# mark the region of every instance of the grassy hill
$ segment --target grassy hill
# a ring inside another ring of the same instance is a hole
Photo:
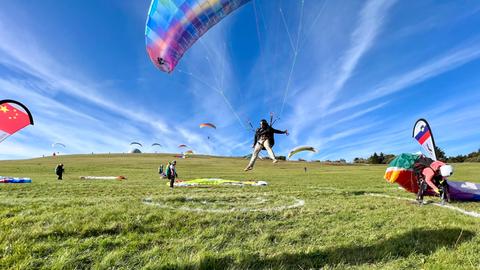
[[[0,184],[0,269],[64,268],[129,269],[253,269],[366,268],[389,269],[408,268],[439,269],[480,269],[480,220],[432,205],[419,206],[407,201],[369,196],[371,192],[399,197],[415,197],[382,180],[385,166],[329,166],[318,163],[284,162],[274,165],[267,161],[259,161],[252,172],[242,172],[248,160],[232,158],[198,157],[178,161],[179,178],[216,177],[239,180],[257,179],[268,181],[268,187],[167,188],[166,181],[158,178],[157,167],[174,158],[169,155],[144,154],[140,155],[90,155],[62,156],[16,161],[0,161],[0,175],[31,177],[33,184]],[[480,164],[457,164],[454,179],[480,182]],[[128,180],[79,180],[84,175],[108,176],[126,175]],[[57,181],[54,172],[55,165],[61,162],[65,164],[66,173],[63,181]],[[480,203],[453,203],[464,209],[480,212]],[[304,206],[285,209],[299,201],[304,201]],[[147,197],[157,205],[148,205],[143,202]]]

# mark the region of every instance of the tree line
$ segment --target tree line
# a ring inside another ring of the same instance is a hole
[[[465,155],[447,156],[443,150],[435,145],[435,149],[436,155],[438,160],[448,163],[476,162],[480,162],[480,149]],[[375,151],[370,157],[366,158],[362,158],[358,157],[353,160],[354,163],[361,164],[387,164],[391,162],[396,156],[392,154],[387,154],[381,153],[377,154]]]

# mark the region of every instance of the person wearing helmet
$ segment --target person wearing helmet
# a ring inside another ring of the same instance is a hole
[[[447,178],[453,174],[453,167],[440,161],[433,161],[431,164],[423,169],[419,181],[419,190],[417,195],[417,199],[421,204],[423,201],[423,195],[426,190],[428,185],[434,192],[442,197],[442,203],[449,200],[448,187],[447,182]]]
[[[260,127],[256,130],[254,138],[254,143],[252,147],[254,149],[249,163],[245,169],[245,171],[252,170],[256,160],[261,150],[267,150],[269,156],[272,160],[273,163],[277,163],[278,161],[275,156],[272,148],[274,144],[274,134],[284,134],[289,135],[288,130],[281,131],[277,130],[270,126],[266,120],[262,119],[260,123]]]

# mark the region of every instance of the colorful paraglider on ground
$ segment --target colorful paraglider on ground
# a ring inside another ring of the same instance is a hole
[[[177,0],[152,0],[148,14],[145,31],[146,49],[151,60],[160,70],[168,73],[172,72],[182,56],[197,40],[213,26],[238,8],[250,1],[250,0]]]
[[[308,146],[300,146],[291,150],[288,155],[288,158],[290,158],[294,155],[300,152],[307,151],[313,152],[317,152],[317,151],[314,147]]]
[[[30,125],[34,124],[32,115],[26,106],[17,101],[11,100],[0,100],[0,142],[1,142],[11,135]]]
[[[8,184],[6,183],[12,184],[29,183],[33,182],[32,181],[30,178],[26,178],[8,177],[0,176],[0,183]]]
[[[215,178],[198,178],[200,179],[186,180],[188,181],[181,180],[177,180],[174,184],[175,187],[205,187],[226,186],[266,186],[269,184],[265,181],[249,180],[244,181]]]
[[[384,178],[391,183],[396,183],[406,190],[413,193],[417,193],[419,189],[418,179],[414,172],[415,163],[420,159],[422,155],[404,153],[399,155],[389,163],[389,165],[385,173]],[[449,199],[460,201],[480,201],[480,184],[463,181],[453,181],[447,180]],[[413,136],[426,152],[433,160],[436,160],[435,145],[431,129],[428,123],[425,119],[419,119],[415,124],[413,130]],[[435,192],[428,186],[424,194],[434,196]]]
[[[420,157],[420,155],[404,153],[399,155],[393,160],[389,164],[384,177],[389,183],[396,183],[406,190],[412,193],[417,193],[419,188],[417,178],[414,172],[414,165]],[[480,201],[480,184],[463,181],[452,181],[448,180],[447,182],[450,199],[460,201]],[[436,194],[429,186],[424,194],[427,195],[433,196]]]

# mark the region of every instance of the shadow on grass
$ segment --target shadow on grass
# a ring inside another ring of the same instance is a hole
[[[249,254],[236,258],[231,256],[217,257],[212,255],[204,256],[198,264],[190,265],[184,265],[168,266],[165,268],[203,269],[252,268],[282,268],[286,269],[311,268],[320,268],[326,265],[335,266],[335,265],[358,266],[365,264],[373,264],[381,262],[385,263],[391,261],[408,257],[414,254],[428,255],[443,247],[453,249],[458,245],[468,241],[475,236],[474,232],[453,228],[447,229],[430,230],[422,229],[416,229],[401,235],[380,241],[372,245],[358,245],[330,248],[307,253],[300,252],[293,254],[287,253],[272,257],[264,258],[257,254]]]

